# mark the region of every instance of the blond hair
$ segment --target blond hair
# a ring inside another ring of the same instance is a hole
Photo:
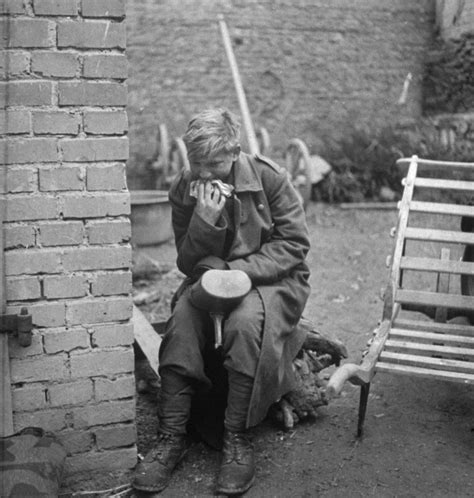
[[[232,153],[236,151],[239,146],[240,138],[240,123],[237,117],[227,109],[223,108],[213,108],[204,110],[192,118],[183,137],[187,150],[188,157],[190,161],[196,161],[209,158],[221,153]]]

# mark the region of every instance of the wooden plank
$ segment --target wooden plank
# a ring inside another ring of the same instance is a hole
[[[13,423],[12,404],[11,387],[10,368],[8,344],[8,335],[4,333],[0,333],[0,372],[1,376],[0,383],[1,388],[0,397],[1,402],[0,405],[0,436],[4,437],[13,434]]]
[[[469,325],[462,325],[450,323],[441,324],[426,320],[417,320],[397,318],[393,323],[393,328],[408,329],[416,331],[427,331],[444,334],[453,334],[474,337],[474,327]]]
[[[140,348],[148,360],[149,364],[158,377],[159,358],[158,355],[161,342],[161,338],[154,329],[150,323],[139,309],[135,306],[133,306],[133,317],[132,317],[134,329],[134,337]]]
[[[417,240],[422,240],[436,242],[458,243],[465,244],[474,244],[474,233],[467,232],[453,231],[434,229],[422,228],[408,227],[405,232],[406,239]]]
[[[453,180],[445,179],[421,178],[417,177],[415,181],[415,186],[417,187],[435,189],[449,190],[453,190],[467,192],[474,192],[474,182],[468,181]]]
[[[432,202],[412,201],[410,205],[410,211],[414,212],[418,212],[438,214],[456,215],[463,216],[474,217],[474,206],[468,206],[459,204],[437,203]]]
[[[450,359],[404,354],[394,352],[384,351],[380,356],[380,360],[389,363],[393,363],[401,365],[416,366],[424,368],[431,368],[439,371],[440,369],[454,372],[460,372],[474,374],[474,363],[470,362]]]
[[[438,370],[413,366],[400,365],[383,362],[379,362],[376,366],[376,371],[385,372],[396,373],[404,375],[425,377],[440,380],[451,381],[470,385],[474,383],[474,374]]]
[[[416,342],[422,341],[429,342],[440,342],[454,346],[461,347],[470,347],[474,348],[474,336],[471,337],[467,336],[448,334],[443,334],[432,332],[417,331],[405,329],[393,328],[390,331],[389,339],[412,339]]]
[[[400,205],[397,225],[395,246],[393,251],[390,275],[390,283],[393,297],[396,287],[401,283],[400,266],[401,257],[403,256],[405,247],[405,233],[408,225],[409,211],[410,204],[412,200],[414,191],[414,184],[417,173],[417,157],[413,155],[404,184],[405,185],[402,198]]]
[[[385,343],[385,349],[388,350],[413,354],[428,355],[439,355],[443,357],[462,358],[468,360],[474,359],[474,349],[450,346],[442,346],[430,344],[417,343],[408,341],[393,340],[389,338]]]
[[[474,297],[454,294],[428,292],[424,291],[416,291],[412,290],[398,289],[395,295],[395,301],[404,304],[432,306],[436,307],[441,306],[448,308],[460,310],[474,310]]]
[[[400,268],[404,270],[411,270],[433,272],[442,272],[454,274],[474,275],[474,262],[457,261],[449,260],[451,261],[432,258],[427,258],[409,257],[405,256],[401,258]]]
[[[441,293],[449,293],[449,289],[450,273],[437,273],[437,279],[436,292]],[[447,322],[447,310],[445,306],[441,306],[436,308],[435,313],[435,322],[442,323]],[[450,249],[443,247],[441,250],[441,261],[450,261]]]
[[[396,161],[396,165],[409,163],[415,161],[420,165],[424,165],[443,168],[453,168],[470,169],[474,169],[474,162],[445,161],[437,160],[432,160],[420,158],[413,156],[409,158],[401,158]]]

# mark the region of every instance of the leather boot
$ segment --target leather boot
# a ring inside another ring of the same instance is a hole
[[[145,457],[137,466],[132,485],[134,489],[147,492],[160,492],[169,484],[173,471],[179,462],[185,455],[189,447],[186,435],[179,434],[173,435],[160,433],[157,444]]]
[[[226,429],[224,436],[223,457],[218,478],[216,491],[218,494],[231,495],[239,495],[245,493],[253,484],[255,477],[255,469],[254,452],[252,444],[247,438],[244,432],[232,432]]]

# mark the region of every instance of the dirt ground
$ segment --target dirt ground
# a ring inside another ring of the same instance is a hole
[[[257,481],[246,495],[250,498],[273,497],[474,497],[474,390],[469,386],[378,373],[372,383],[363,439],[355,438],[359,389],[347,383],[341,396],[319,410],[318,419],[298,424],[292,432],[284,432],[269,421],[253,430],[257,467]],[[344,342],[349,352],[349,361],[358,361],[381,315],[382,305],[380,294],[387,278],[386,257],[391,250],[390,228],[396,224],[396,210],[350,210],[312,203],[307,212],[312,244],[309,260],[312,270],[312,293],[304,313],[324,334],[336,337]],[[176,471],[170,486],[160,495],[164,497],[213,497],[215,478],[219,464],[220,454],[201,443],[196,443]],[[154,444],[156,429],[156,409],[155,392],[138,395],[137,415],[139,452],[143,454]],[[173,268],[175,253],[171,242],[160,247],[152,256],[166,266]],[[120,476],[116,484],[127,481],[129,474]],[[332,367],[324,371],[330,375]]]

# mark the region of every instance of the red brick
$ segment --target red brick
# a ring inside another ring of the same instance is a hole
[[[131,294],[132,280],[130,272],[114,272],[112,273],[97,274],[95,279],[92,283],[91,289],[94,296],[106,296],[122,294]]]
[[[63,208],[62,210],[64,218],[93,218],[109,216],[121,216],[130,214],[130,200],[128,192],[127,194],[117,194],[83,195],[79,196],[75,195],[67,196],[63,196]]]
[[[58,273],[62,270],[60,252],[49,250],[29,249],[31,250],[13,250],[5,252],[5,271],[6,275],[36,274],[45,273]]]
[[[5,249],[8,249],[24,247],[25,248],[34,246],[36,242],[36,237],[34,227],[30,225],[7,225],[4,227],[5,233]]]
[[[63,161],[74,162],[114,161],[126,161],[128,158],[128,138],[123,137],[119,138],[89,138],[67,139],[60,140],[59,144],[63,157]]]
[[[52,407],[72,405],[81,405],[91,400],[93,396],[93,385],[92,380],[88,379],[79,381],[55,384],[51,385],[48,390],[51,404]]]
[[[30,114],[28,111],[20,110],[6,110],[0,110],[0,135],[7,134],[20,134],[29,133],[30,129]]]
[[[33,113],[33,130],[35,134],[58,134],[63,135],[67,134],[77,135],[79,131],[80,121],[80,115],[65,111],[38,111]]]
[[[130,446],[136,442],[136,430],[134,425],[130,424],[131,425],[120,425],[109,427],[102,427],[94,430],[96,442],[98,449],[106,449]]]
[[[71,352],[70,357],[71,374],[73,378],[101,376],[108,375],[116,375],[120,373],[129,373],[134,371],[134,356],[132,348],[126,349],[119,349],[104,351],[97,350],[85,352]],[[112,423],[111,419],[108,423]]]
[[[7,176],[6,181],[7,193],[35,192],[37,188],[37,172],[36,168],[26,167],[10,167]]]
[[[34,52],[32,56],[32,72],[48,77],[57,77],[70,78],[75,77],[79,67],[79,60],[76,54],[64,52]]]
[[[89,134],[112,135],[123,135],[128,129],[128,121],[126,111],[84,111],[84,131]]]
[[[48,81],[11,81],[7,83],[2,83],[0,86],[0,104],[4,106],[33,106],[52,105],[52,83]]]
[[[44,353],[42,335],[37,329],[33,329],[32,337],[32,341],[29,347],[25,347],[21,346],[18,341],[16,337],[10,334],[8,339],[9,345],[9,355],[11,359],[15,358],[22,359],[30,357],[34,357]],[[15,313],[19,313],[20,308],[13,310],[9,309],[9,312]],[[28,311],[30,308],[28,305],[27,307]]]
[[[18,388],[13,388],[12,393],[12,397],[13,411],[16,412],[21,411],[42,410],[48,408],[48,405],[46,397],[47,389],[45,385],[37,383],[29,386]]]
[[[97,138],[75,139],[64,139],[60,140],[60,147],[64,161],[71,162],[89,162],[100,161],[123,160],[127,160],[129,151],[128,146],[128,138],[122,137],[120,138]]]
[[[66,319],[69,325],[90,324],[120,321],[130,319],[132,312],[132,301],[128,298],[118,297],[116,298],[98,298],[89,300],[87,299],[67,302]],[[127,369],[119,371],[123,372],[130,371]]]
[[[106,54],[99,55],[88,55],[84,56],[83,73],[84,78],[93,78],[97,79],[101,78],[120,79],[126,79],[128,76],[128,61],[126,55]]]
[[[72,455],[78,453],[83,453],[89,451],[93,448],[94,444],[94,438],[92,433],[81,430],[79,431],[68,430],[60,433],[56,434],[66,450],[69,455]]]
[[[125,17],[125,0],[82,0],[82,17],[98,17],[117,18],[121,18]]]
[[[21,14],[26,13],[25,3],[24,0],[3,0],[0,4],[0,14]]]
[[[80,166],[60,166],[59,167],[49,168],[42,168],[39,172],[39,184],[40,190],[44,192],[53,191],[62,191],[83,190],[85,185],[83,172]]]
[[[45,276],[43,285],[44,287],[44,296],[48,299],[62,299],[67,298],[82,297],[86,296],[89,289],[89,285],[86,277],[81,275],[70,275],[66,276]]]
[[[84,428],[101,425],[133,421],[135,417],[135,402],[132,400],[123,400],[119,401],[105,402],[78,408],[72,410],[75,428]]]
[[[131,238],[131,224],[129,219],[125,221],[102,221],[98,222],[92,221],[87,224],[86,229],[90,245],[91,244],[108,244],[129,242]]]
[[[92,191],[103,190],[107,191],[108,190],[116,191],[125,190],[127,186],[125,170],[125,164],[121,163],[117,163],[110,165],[109,164],[103,165],[93,165],[87,167],[87,190]]]
[[[44,334],[44,349],[47,354],[55,354],[61,352],[69,352],[76,349],[88,349],[90,346],[90,336],[86,329],[79,327],[73,328],[48,329]]]
[[[131,250],[129,246],[122,246],[120,247],[88,247],[71,249],[65,250],[62,260],[64,269],[68,272],[79,271],[117,269],[128,269],[131,265]]]
[[[39,299],[41,296],[41,289],[39,279],[36,277],[8,277],[6,280],[6,292],[7,300],[12,301],[26,300]]]
[[[37,15],[64,16],[72,16],[77,15],[78,11],[77,6],[77,0],[34,0],[33,3],[34,13]]]
[[[38,223],[38,241],[43,247],[54,246],[75,245],[79,245],[83,242],[84,234],[84,230],[83,223],[78,221],[77,222],[71,221],[64,222],[60,221],[56,221],[48,223]]]
[[[107,21],[60,21],[58,24],[58,48],[64,48],[68,47],[77,48],[86,48],[109,49],[115,48],[120,49],[125,49],[126,43],[126,32],[124,23],[114,23]]]
[[[52,379],[57,380],[70,378],[70,376],[67,364],[67,354],[58,354],[60,355],[48,356],[43,355],[34,358],[18,359],[11,362],[11,373],[12,383],[48,381]]]
[[[120,470],[127,469],[131,469],[135,467],[137,462],[137,451],[135,446],[132,448],[128,448],[97,452],[90,452],[71,456],[66,459],[65,472],[69,475],[82,472],[95,471],[98,469],[116,469]]]
[[[60,431],[66,428],[68,424],[67,419],[67,412],[63,409],[58,409],[54,410],[36,410],[32,412],[22,412],[14,414],[14,430],[19,431],[24,428],[33,426],[40,427],[47,431],[55,432]]]
[[[0,52],[0,74],[4,75],[7,79],[12,76],[26,75],[29,71],[30,63],[30,54],[26,52],[20,51],[9,50],[9,51],[4,50]]]
[[[39,301],[34,303],[28,303],[27,307],[33,318],[33,325],[36,327],[60,327],[65,326],[65,303],[48,303],[43,301]],[[7,313],[20,313],[22,306],[17,305],[11,306],[7,306]]]
[[[125,324],[115,324],[99,325],[92,327],[91,331],[92,333],[91,339],[93,346],[102,348],[106,347],[125,346],[130,346],[134,341],[133,327],[132,323],[127,323]]]
[[[58,160],[57,144],[55,139],[47,138],[29,138],[27,139],[8,139],[0,140],[0,155],[4,160],[4,164],[18,164],[44,162],[54,162]]]
[[[43,19],[10,19],[9,26],[9,35],[8,46],[12,48],[41,48],[54,46],[54,24],[47,20]]]
[[[57,217],[57,199],[52,197],[47,197],[43,195],[31,195],[27,196],[21,195],[15,195],[8,198],[7,203],[8,208],[6,214],[5,221],[20,221],[46,219],[53,219]]]
[[[110,82],[100,82],[83,81],[79,82],[60,82],[58,85],[58,90],[59,106],[125,106],[127,102],[127,88],[124,83]]]
[[[128,375],[118,376],[111,379],[100,377],[94,378],[95,392],[95,399],[98,401],[103,401],[124,398],[129,398],[134,396],[136,391],[134,374]]]

